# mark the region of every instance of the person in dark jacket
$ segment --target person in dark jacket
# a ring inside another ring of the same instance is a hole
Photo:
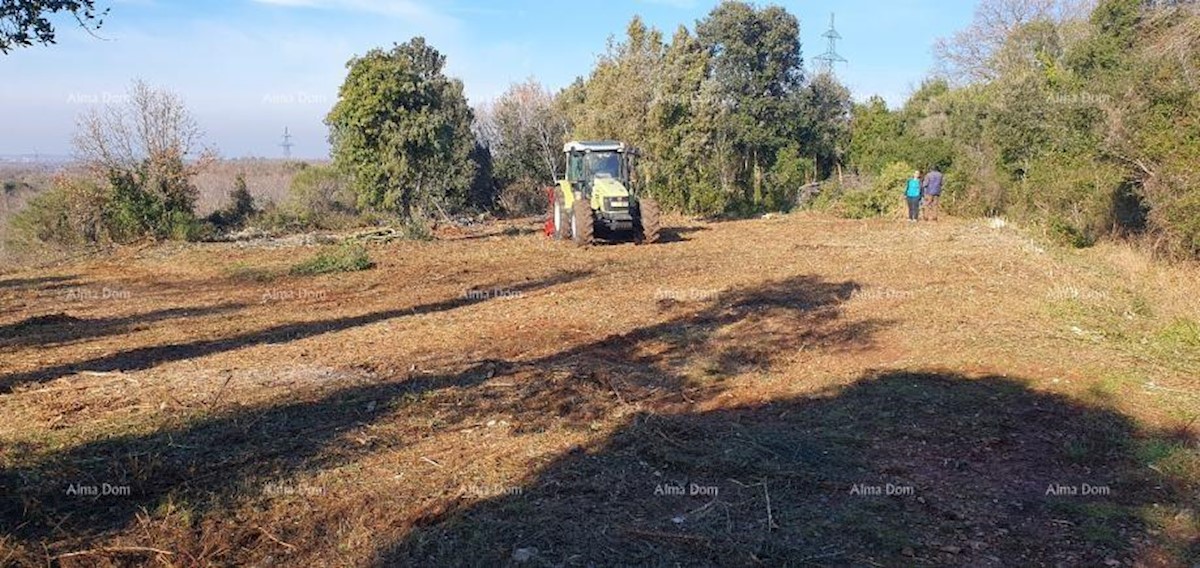
[[[908,181],[906,186],[905,195],[908,207],[908,218],[910,222],[917,222],[919,218],[919,213],[921,202],[922,188],[922,184],[919,171],[916,171]]]
[[[923,182],[923,190],[924,202],[922,208],[927,220],[937,221],[939,212],[939,201],[943,183],[943,175],[935,165],[926,175]]]

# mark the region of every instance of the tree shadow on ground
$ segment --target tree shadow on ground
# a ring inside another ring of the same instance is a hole
[[[587,429],[587,419],[601,417],[620,406],[644,402],[712,396],[721,390],[718,378],[697,386],[688,374],[698,360],[720,354],[731,336],[747,335],[776,354],[759,362],[767,366],[788,355],[789,337],[770,330],[792,324],[815,341],[840,349],[869,346],[876,324],[838,322],[839,306],[859,288],[854,283],[827,283],[808,276],[734,292],[696,311],[674,314],[663,322],[531,360],[478,361],[464,371],[346,387],[312,399],[265,407],[239,410],[148,433],[110,437],[61,451],[48,450],[0,470],[0,486],[9,497],[0,499],[0,522],[11,529],[11,536],[31,549],[52,551],[98,540],[129,527],[141,512],[158,510],[165,502],[188,502],[197,516],[233,510],[238,502],[261,495],[262,479],[277,480],[343,465],[367,455],[398,449],[427,434],[404,424],[438,422],[442,429],[458,428],[504,412],[520,422],[517,431],[534,431],[566,423]],[[129,493],[114,499],[80,497],[66,493],[70,485],[128,487]],[[195,562],[244,564],[255,554],[247,544],[245,549],[223,551],[227,558],[190,551]],[[370,427],[373,443],[347,443],[352,435]],[[483,388],[493,380],[510,386],[500,389]]]
[[[248,306],[240,303],[229,303],[213,306],[198,306],[166,309],[118,317],[92,318],[78,318],[62,313],[32,317],[12,324],[0,326],[0,349],[17,347],[62,345],[100,337],[127,333],[141,326],[179,318],[198,318],[238,311]]]
[[[544,279],[479,288],[479,294],[469,290],[459,297],[430,304],[326,320],[309,321],[285,324],[234,336],[172,344],[141,347],[80,362],[67,363],[30,371],[13,373],[0,377],[0,394],[10,392],[15,388],[24,384],[45,382],[81,372],[137,371],[152,368],[166,363],[192,359],[257,345],[284,343],[372,324],[396,318],[446,311],[494,299],[489,291],[502,290],[509,294],[526,293],[586,278],[592,273],[586,271],[562,272]]]
[[[760,405],[674,415],[640,414],[602,444],[562,456],[516,490],[426,519],[407,539],[380,553],[377,565],[638,565],[832,565],[841,566],[968,565],[972,566],[1128,564],[1182,566],[1200,561],[1195,512],[1200,505],[1200,480],[1153,469],[1143,448],[1166,444],[1197,459],[1193,444],[1164,433],[1143,432],[1123,415],[1057,395],[1032,391],[1021,381],[995,376],[970,378],[950,373],[895,372],[871,374],[842,389]],[[1154,517],[1184,520],[1192,526],[1167,532],[1147,522]]]

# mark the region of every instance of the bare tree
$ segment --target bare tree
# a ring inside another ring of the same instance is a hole
[[[78,157],[90,171],[102,177],[126,176],[137,181],[144,189],[168,194],[161,196],[172,201],[190,204],[195,198],[189,180],[214,158],[214,152],[201,147],[202,132],[182,101],[175,93],[152,87],[140,80],[134,82],[126,97],[111,104],[91,109],[79,118],[73,143]]]
[[[513,177],[536,177],[548,181],[556,178],[562,169],[561,147],[569,130],[568,119],[556,108],[554,95],[533,79],[514,85],[497,100],[481,106],[476,111],[476,135],[491,150],[501,174]]]
[[[997,56],[1013,33],[1034,22],[1049,21],[1057,24],[1084,19],[1095,5],[1095,0],[981,0],[976,8],[971,25],[948,38],[939,38],[934,47],[934,53],[939,65],[939,72],[949,80],[959,83],[970,83],[990,80],[999,75]]]

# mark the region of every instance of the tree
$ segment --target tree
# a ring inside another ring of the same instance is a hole
[[[712,157],[720,155],[714,134],[715,98],[711,92],[712,83],[708,79],[710,54],[685,27],[681,26],[676,32],[663,58],[657,90],[650,106],[648,146],[649,158],[646,178],[651,190],[664,206],[709,214],[721,213],[726,204],[722,191],[720,173]]]
[[[108,10],[97,11],[94,0],[0,0],[0,53],[8,53],[16,48],[31,46],[36,43],[45,44],[54,44],[56,39],[54,26],[49,17],[58,13],[70,13],[82,28],[91,31],[98,29],[103,23],[102,18],[107,14]]]
[[[569,122],[551,93],[532,78],[522,83],[514,84],[496,100],[480,106],[476,113],[475,134],[489,153],[494,179],[501,189],[501,204],[512,213],[531,213],[545,210],[546,200],[543,188],[559,176],[564,167],[562,148],[570,129]]]
[[[418,36],[387,51],[375,49],[348,62],[349,73],[339,92],[339,100],[326,118],[335,166],[349,177],[361,206],[392,212],[407,218],[444,208],[457,209],[465,204],[475,170],[471,155],[475,144],[471,129],[473,115],[464,95],[461,81],[444,75],[445,57]]]
[[[770,168],[779,149],[800,136],[805,95],[803,91],[804,77],[798,20],[783,8],[776,6],[758,9],[744,1],[724,1],[697,25],[697,36],[712,58],[711,77],[715,82],[720,112],[718,127],[733,146],[737,155],[728,165],[732,168],[723,177],[741,187],[744,201],[756,206],[764,201],[764,172]]]
[[[526,178],[547,182],[558,177],[563,168],[562,145],[569,133],[569,122],[556,104],[555,96],[532,78],[522,83],[514,84],[496,100],[480,107],[476,114],[477,136],[491,152],[496,175],[509,181]]]
[[[152,87],[141,81],[135,81],[126,98],[120,102],[91,110],[80,117],[74,143],[77,156],[96,177],[107,180],[113,192],[113,205],[109,212],[110,228],[114,238],[121,240],[144,236],[185,238],[192,229],[196,189],[192,182],[195,175],[213,159],[213,152],[201,147],[202,132],[181,99],[173,93]]]
[[[803,126],[801,141],[815,162],[815,173],[823,177],[827,177],[840,168],[849,149],[851,115],[853,103],[849,89],[840,83],[832,74],[821,73],[808,84],[804,109],[806,122]]]
[[[1039,21],[1061,22],[1077,18],[1088,9],[1092,0],[981,0],[976,8],[971,25],[948,38],[939,38],[934,47],[934,52],[943,76],[958,83],[967,83],[992,80],[1000,74],[996,57],[1015,31],[1031,23]]]
[[[900,141],[903,132],[898,114],[889,110],[885,100],[877,96],[872,96],[866,102],[855,104],[852,111],[852,136],[850,144],[849,159],[854,169],[864,174],[875,175],[882,171],[883,167],[899,159],[902,153]]]
[[[638,147],[645,147],[648,140],[648,113],[657,88],[658,74],[665,49],[661,32],[648,26],[636,15],[628,25],[624,41],[618,42],[610,37],[607,52],[601,57],[583,89],[584,103],[571,106],[575,137],[583,138],[620,140]]]

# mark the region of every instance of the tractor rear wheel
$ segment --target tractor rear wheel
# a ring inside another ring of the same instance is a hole
[[[641,199],[639,205],[639,238],[641,243],[646,244],[650,244],[658,242],[661,237],[661,213],[657,202],[651,199]]]
[[[571,223],[572,233],[572,238],[577,245],[584,246],[592,244],[594,237],[594,220],[592,210],[589,202],[583,198],[575,199],[573,206]]]

